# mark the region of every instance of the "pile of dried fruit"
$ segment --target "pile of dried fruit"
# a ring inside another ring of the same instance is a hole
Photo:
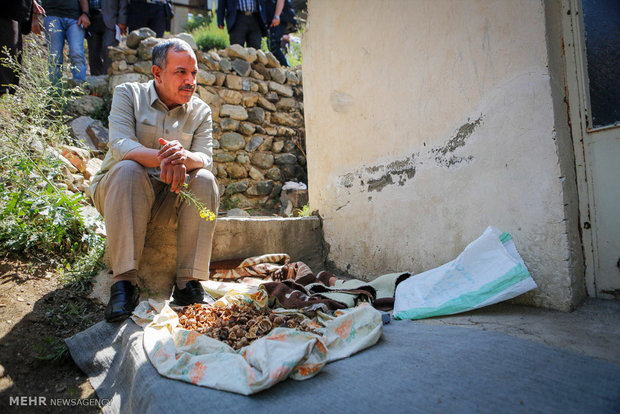
[[[263,310],[259,310],[250,305],[240,305],[236,304],[226,307],[219,307],[197,304],[177,310],[180,324],[183,328],[196,331],[226,343],[234,349],[239,349],[248,345],[253,341],[268,334],[274,327],[284,327],[293,328],[304,331],[312,331],[319,326],[315,323],[311,323],[300,315],[294,314],[281,314]]]

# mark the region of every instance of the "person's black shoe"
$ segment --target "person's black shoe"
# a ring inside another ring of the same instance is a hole
[[[175,303],[180,306],[184,306],[191,305],[197,303],[213,303],[214,300],[204,290],[202,286],[198,280],[192,280],[187,282],[186,287],[180,290],[175,283],[174,289],[172,295]]]
[[[105,310],[105,319],[109,322],[119,322],[128,318],[137,305],[139,298],[139,291],[138,287],[131,284],[131,282],[123,280],[115,283],[111,286],[111,290],[110,299]]]

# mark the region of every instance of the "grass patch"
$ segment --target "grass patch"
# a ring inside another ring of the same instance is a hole
[[[68,347],[62,338],[50,336],[46,336],[42,343],[36,344],[34,346],[35,357],[40,360],[52,362],[61,362],[69,360],[70,354]]]

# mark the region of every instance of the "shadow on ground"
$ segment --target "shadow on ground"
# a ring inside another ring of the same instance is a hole
[[[84,400],[97,398],[86,377],[74,363],[63,340],[103,319],[103,307],[87,298],[87,293],[70,287],[59,287],[56,278],[44,267],[24,269],[24,263],[17,261],[10,263],[4,261],[0,266],[0,325],[0,362],[5,372],[0,377],[0,413],[15,412],[23,413],[36,412],[73,412],[84,413],[101,412],[97,406],[83,406],[93,402]],[[54,404],[83,404],[71,406]]]

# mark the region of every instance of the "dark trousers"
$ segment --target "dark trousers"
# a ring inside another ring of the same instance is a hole
[[[148,3],[138,0],[131,0],[129,4],[128,15],[128,28],[129,32],[146,26],[156,32],[156,37],[160,38],[163,37],[166,26],[166,19],[165,6],[161,3]]]
[[[252,47],[258,50],[261,46],[262,33],[258,14],[248,15],[238,11],[237,14],[236,21],[232,29],[229,29],[230,44],[238,44],[242,46],[247,43],[247,47]]]
[[[91,26],[88,28],[90,35],[87,39],[88,49],[88,58],[91,75],[102,75],[107,74],[107,71],[111,64],[108,54],[108,46],[114,46],[118,43],[115,37],[115,30],[107,28],[101,14],[93,14],[91,20]]]
[[[282,50],[281,44],[281,40],[284,34],[284,24],[279,25],[274,27],[269,27],[268,38],[268,48],[273,54],[282,66],[289,66],[285,56]]]
[[[21,26],[17,21],[6,18],[0,17],[0,57],[8,57],[4,52],[5,46],[8,50],[8,54],[20,63],[21,63],[22,39]],[[7,67],[0,63],[0,95],[8,93],[14,93],[15,91],[13,87],[19,83],[19,76],[12,69]]]

